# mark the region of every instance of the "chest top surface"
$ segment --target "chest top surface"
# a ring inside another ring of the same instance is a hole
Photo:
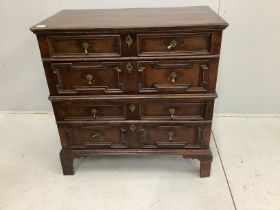
[[[32,27],[31,30],[35,33],[43,33],[55,31],[91,30],[97,29],[102,30],[115,29],[162,28],[170,27],[175,29],[178,28],[186,27],[194,29],[206,28],[211,29],[225,29],[229,24],[210,8],[206,6],[199,6],[197,7],[157,8],[140,8],[118,9],[106,9],[74,10],[63,10],[41,22]]]

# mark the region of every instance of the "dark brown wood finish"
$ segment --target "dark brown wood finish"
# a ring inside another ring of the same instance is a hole
[[[222,32],[228,25],[225,21],[208,7],[185,7],[181,8],[162,8],[99,10],[64,10],[34,26],[30,29],[37,35],[40,51],[50,92],[50,99],[52,103],[58,127],[62,148],[60,155],[64,175],[74,175],[73,158],[85,157],[95,155],[135,155],[140,154],[181,155],[185,158],[195,158],[200,160],[200,177],[210,176],[212,156],[209,146],[213,113],[218,66],[219,61]]]

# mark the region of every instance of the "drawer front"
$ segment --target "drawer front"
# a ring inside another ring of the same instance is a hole
[[[208,87],[210,75],[210,60],[169,60],[167,61],[161,60],[157,61],[142,61],[138,62],[139,80],[138,85],[138,89],[140,93],[199,93],[208,92]]]
[[[199,148],[208,148],[211,131],[211,124],[195,123],[175,123],[169,124],[159,121],[151,123],[144,123],[133,121],[120,123],[113,123],[107,124],[96,122],[97,123],[58,124],[59,132],[61,139],[63,148],[74,149],[98,149],[102,148],[115,149],[121,148],[146,149],[164,148],[169,149],[177,149],[190,148],[194,149]]]
[[[61,62],[45,63],[46,71],[51,94],[72,95],[99,95],[108,94],[163,93],[198,93],[215,92],[217,73],[218,59],[195,59],[191,60],[163,60],[141,61],[107,62]]]
[[[180,120],[204,120],[205,118],[205,113],[207,102],[179,102],[177,103],[173,101],[175,100],[169,100],[171,101],[151,102],[141,103],[139,109],[140,109],[140,113],[141,119],[146,120],[175,120],[173,121]]]
[[[202,148],[205,143],[209,141],[209,137],[205,134],[209,133],[209,127],[183,124],[165,125],[157,124],[159,125],[141,125],[141,136],[142,148],[198,148]]]
[[[210,54],[211,44],[211,37],[212,37],[211,33],[172,33],[168,34],[137,34],[138,44],[138,56],[154,56],[175,55],[189,55],[206,54]]]
[[[106,148],[126,148],[127,146],[126,130],[126,126],[122,125],[84,125],[71,125],[59,126],[59,132],[63,142],[64,147],[72,149],[81,149],[85,148],[92,149],[97,148],[95,149]]]
[[[119,35],[98,35],[82,36],[84,35],[78,36],[52,36],[48,37],[49,48],[51,57],[119,57],[121,54],[121,43]]]
[[[75,62],[73,63],[52,63],[51,66],[57,93],[60,94],[106,94],[121,93],[123,92],[122,71],[121,62]]]
[[[214,99],[184,99],[176,98],[170,99],[162,97],[158,98],[152,96],[148,98],[136,99],[132,97],[121,100],[117,97],[110,99],[111,97],[99,99],[96,96],[95,99],[80,99],[52,101],[52,103],[55,113],[56,119],[59,121],[96,121],[133,120],[152,120],[156,120],[163,121],[161,120],[175,121],[195,121],[212,120],[213,109],[214,103]]]
[[[54,107],[58,107],[58,109],[60,112],[55,115],[61,119],[58,120],[94,120],[92,121],[99,120],[122,120],[126,119],[126,109],[125,111],[126,106],[125,105],[121,103],[99,102],[91,101],[93,102],[73,102],[53,103]]]

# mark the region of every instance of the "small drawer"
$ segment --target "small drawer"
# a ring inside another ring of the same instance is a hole
[[[119,35],[90,35],[88,36],[52,36],[48,37],[49,48],[51,57],[117,57],[121,56],[121,43]]]
[[[77,101],[75,102],[71,102],[53,103],[55,107],[57,106],[60,108],[62,116],[62,120],[122,120],[126,119],[126,116],[125,105],[121,104],[122,103],[96,102],[90,102],[82,101],[84,102]]]
[[[210,75],[211,62],[208,58],[204,60],[168,60],[146,61],[142,61],[138,62],[138,70],[139,74],[138,91],[141,93],[201,93],[209,91],[208,86],[209,88],[210,79],[209,81]],[[216,75],[212,75],[214,79]],[[215,74],[215,71],[212,72]]]
[[[93,125],[77,124],[79,125],[59,125],[59,132],[62,139],[64,143],[64,147],[71,149],[81,149],[85,148],[89,149],[120,148],[126,148],[127,146],[126,132],[127,132],[125,125],[107,125],[103,124]]]
[[[212,33],[173,33],[167,34],[137,34],[138,44],[138,56],[153,56],[176,55],[196,55],[200,54],[202,55],[206,54],[210,54],[211,45],[211,41]]]
[[[68,62],[70,63],[52,63],[51,65],[56,91],[59,94],[108,94],[121,93],[123,92],[122,71],[122,67],[120,62],[72,62],[74,63]]]
[[[179,102],[177,103],[173,100],[169,102],[164,101],[162,102],[153,102],[141,103],[140,106],[140,113],[141,119],[146,120],[144,119],[151,120],[175,120],[173,121],[180,120],[204,120],[205,118],[205,111],[207,103],[208,102]]]
[[[176,148],[178,149],[183,148],[202,148],[203,143],[204,139],[204,133],[209,131],[209,127],[202,126],[196,125],[177,124],[171,125],[162,125],[143,125],[141,128],[141,136],[142,148],[171,148],[169,149]]]

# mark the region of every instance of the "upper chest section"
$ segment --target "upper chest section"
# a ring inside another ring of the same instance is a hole
[[[64,59],[79,58],[85,59],[90,58],[104,58],[127,57],[138,56],[143,57],[152,56],[169,56],[202,55],[219,54],[219,48],[222,30],[227,26],[227,23],[208,7],[190,7],[188,8],[167,8],[145,9],[94,10],[78,10],[62,11],[31,28],[38,38],[42,57],[45,58]]]

